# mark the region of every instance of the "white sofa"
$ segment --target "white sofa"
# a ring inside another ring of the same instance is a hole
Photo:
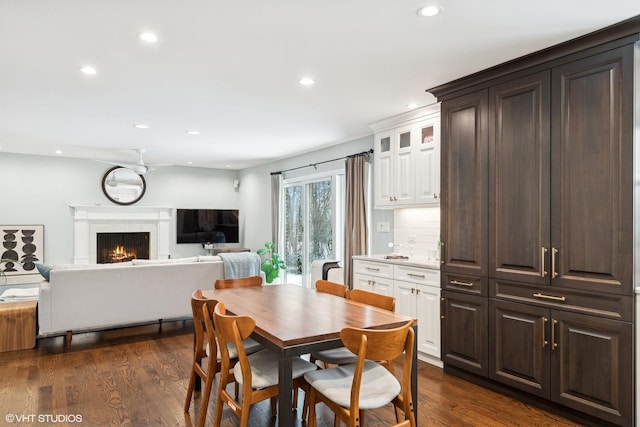
[[[211,289],[216,279],[224,278],[224,264],[220,257],[194,257],[193,259],[171,260],[142,260],[119,264],[53,266],[49,272],[49,281],[43,279],[40,284],[38,308],[39,336],[67,334],[67,344],[70,345],[71,333],[153,322],[161,320],[192,317],[189,297],[195,289]]]

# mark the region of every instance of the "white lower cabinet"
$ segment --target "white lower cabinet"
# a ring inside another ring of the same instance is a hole
[[[393,280],[391,279],[365,275],[361,274],[354,274],[353,289],[360,289],[378,293],[390,296],[393,296]]]
[[[440,271],[431,269],[394,265],[394,296],[396,300],[396,312],[402,314],[416,318],[418,323],[417,349],[422,359],[438,366],[442,366],[441,358],[440,329]]]
[[[366,290],[392,296],[396,299],[396,313],[406,315],[417,319],[418,323],[417,349],[419,358],[429,363],[442,367],[441,356],[440,327],[440,270],[395,264],[383,261],[369,261],[354,259],[353,288]]]
[[[361,289],[386,295],[393,296],[393,265],[384,263],[354,260],[353,267],[354,265],[353,286],[354,289]]]

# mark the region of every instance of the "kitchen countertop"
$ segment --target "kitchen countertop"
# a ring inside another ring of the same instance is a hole
[[[386,256],[390,254],[384,254],[380,255],[354,255],[352,258],[355,260],[362,260],[366,261],[400,265],[422,268],[427,268],[431,269],[438,270],[440,266],[439,261],[432,260],[428,260],[427,257],[410,257],[407,259],[385,259],[385,255]]]

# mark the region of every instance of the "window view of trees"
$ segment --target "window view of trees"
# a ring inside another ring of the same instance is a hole
[[[287,267],[287,281],[291,283],[307,284],[303,276],[310,274],[311,262],[315,260],[329,259],[333,257],[333,229],[332,180],[326,180],[303,184],[286,186],[284,191],[285,201],[284,217],[285,249],[285,260]]]

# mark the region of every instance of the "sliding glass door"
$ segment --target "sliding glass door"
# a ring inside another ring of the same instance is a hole
[[[314,260],[340,259],[342,252],[343,230],[343,185],[343,174],[336,173],[331,175],[312,178],[301,178],[294,180],[285,180],[284,187],[284,207],[283,212],[284,252],[287,268],[284,279],[285,283],[295,283],[309,288],[311,284],[311,265]]]

